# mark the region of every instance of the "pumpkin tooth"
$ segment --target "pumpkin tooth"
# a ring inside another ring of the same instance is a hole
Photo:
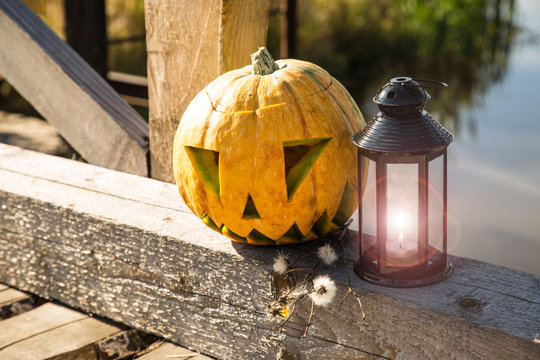
[[[209,227],[216,231],[221,232],[221,230],[219,226],[206,214],[205,213],[202,217],[202,221]]]
[[[224,225],[223,225],[221,229],[222,234],[227,236],[233,240],[233,241],[245,243],[247,242],[247,239],[235,233],[229,229]]]
[[[340,228],[339,227],[339,226],[330,220],[326,210],[323,213],[315,223],[312,228],[313,231],[319,236],[323,236]]]
[[[275,245],[276,243],[275,241],[266,236],[255,229],[254,229],[248,234],[247,238],[247,242],[250,244],[255,245]]]
[[[283,146],[285,163],[286,180],[288,199],[290,201],[292,197],[308,174],[316,161],[321,155],[323,151],[332,139],[333,138],[313,138],[315,139],[295,140],[283,142]]]
[[[253,200],[250,194],[248,194],[248,198],[246,204],[243,214],[242,218],[245,219],[260,219],[260,216],[257,210]]]
[[[356,194],[350,185],[351,184],[347,181],[345,185],[340,203],[338,209],[334,218],[332,221],[336,224],[340,226],[344,224],[351,216],[355,209],[355,200]]]
[[[211,150],[189,146],[185,146],[185,149],[195,171],[210,191],[219,197],[220,193],[219,166],[219,152]]]
[[[276,242],[281,243],[298,243],[305,237],[299,229],[296,223],[294,223],[286,233],[279,238]]]
[[[282,245],[299,243],[307,241],[310,241],[318,237],[311,231],[310,231],[305,235],[301,232],[296,223],[291,226],[291,227],[286,233],[277,240],[276,239],[276,244]]]

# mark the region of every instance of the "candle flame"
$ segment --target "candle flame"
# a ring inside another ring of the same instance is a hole
[[[404,234],[403,232],[400,232],[398,238],[400,248],[403,248]]]

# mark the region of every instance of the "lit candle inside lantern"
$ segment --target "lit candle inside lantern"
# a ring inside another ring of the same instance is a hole
[[[404,233],[400,232],[397,239],[388,240],[386,244],[386,250],[387,262],[389,266],[403,267],[404,266],[410,266],[415,263],[418,250],[418,243],[412,240],[404,238]]]

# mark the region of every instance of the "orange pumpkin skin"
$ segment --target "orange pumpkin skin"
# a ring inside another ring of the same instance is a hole
[[[181,196],[190,209],[208,225],[237,241],[259,245],[286,244],[308,241],[337,229],[351,216],[357,206],[357,153],[350,137],[365,125],[362,114],[346,89],[323,69],[308,62],[289,59],[271,62],[279,68],[253,75],[254,65],[228,72],[215,79],[192,100],[182,117],[174,139],[173,156],[173,171]],[[251,58],[260,59],[261,54],[271,58],[266,49],[262,48]]]

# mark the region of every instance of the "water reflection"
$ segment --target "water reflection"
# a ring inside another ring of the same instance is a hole
[[[490,86],[503,80],[508,64],[508,59],[518,30],[514,22],[516,5],[514,0],[480,0],[476,1],[454,0],[425,1],[417,0],[400,0],[375,2],[366,0],[338,0],[330,2],[323,0],[304,0],[299,3],[301,13],[298,56],[320,65],[341,81],[350,91],[366,114],[373,114],[376,110],[370,99],[390,78],[401,75],[409,75],[421,78],[439,79],[452,84],[443,96],[434,96],[429,105],[431,113],[443,122],[445,126],[458,135],[464,125],[468,133],[476,134],[476,121],[473,117],[463,118],[459,110],[477,106]]]

